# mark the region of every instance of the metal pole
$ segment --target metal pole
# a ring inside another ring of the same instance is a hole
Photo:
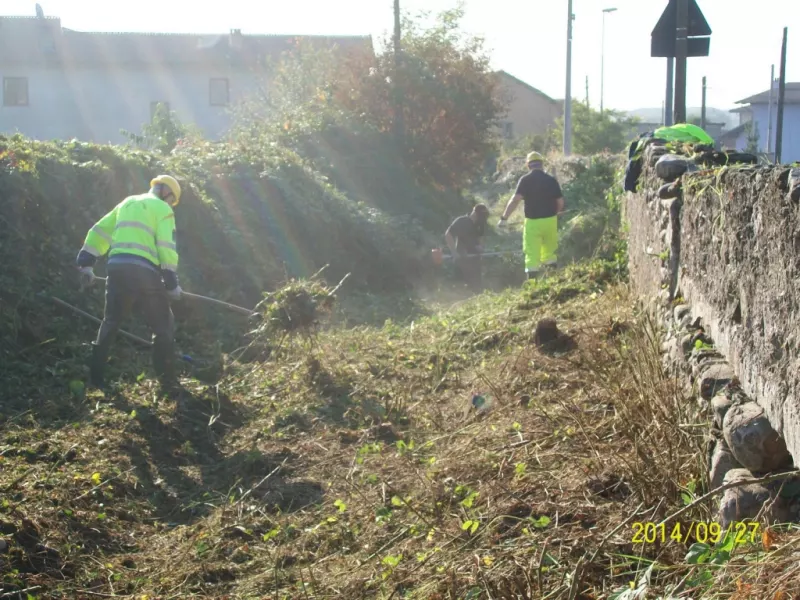
[[[589,94],[589,79],[588,74],[585,79],[585,100],[587,107],[590,105]]]
[[[601,79],[600,102],[600,114],[602,115],[604,111],[604,59],[605,37],[605,18],[607,13],[606,9],[602,11],[603,17],[602,23],[601,52]]]
[[[395,69],[394,84],[394,89],[395,135],[398,142],[402,146],[404,134],[403,103],[402,100],[402,91],[400,87],[399,76],[401,68],[401,23],[400,0],[394,0],[394,65]]]
[[[707,78],[705,75],[702,79],[702,93],[701,116],[701,128],[705,130],[707,122],[706,116],[707,108]]]
[[[776,130],[775,153],[775,163],[781,164],[782,152],[783,128],[786,77],[787,42],[788,40],[788,27],[784,27],[783,34],[781,57],[780,74]]]
[[[688,0],[677,0],[676,56],[675,79],[674,122],[677,124],[686,122],[686,86],[687,82],[688,26]]]
[[[602,32],[601,55],[601,88],[600,109],[600,113],[603,114],[604,110],[604,59],[605,37],[605,20],[606,14],[617,11],[617,8],[608,8],[602,10],[603,15]]]
[[[771,67],[771,74],[769,91],[768,114],[768,125],[766,145],[766,149],[765,151],[768,156],[771,155],[773,126],[773,114],[774,92],[775,70],[774,63]]]
[[[566,87],[564,105],[564,121],[563,144],[563,154],[568,157],[571,153],[572,145],[572,107],[571,90],[572,62],[572,25],[573,15],[572,10],[573,4],[573,0],[568,0],[568,16],[567,41]]]
[[[666,98],[664,112],[664,124],[666,127],[673,125],[673,117],[674,81],[674,58],[670,57],[667,60],[667,79]]]

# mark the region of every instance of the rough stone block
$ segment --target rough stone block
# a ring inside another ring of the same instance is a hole
[[[794,168],[790,170],[789,179],[789,197],[792,201],[796,202],[800,201],[800,168]]]
[[[725,491],[720,503],[719,516],[723,529],[728,527],[732,522],[755,518],[761,510],[764,504],[771,499],[770,493],[764,486],[757,484],[744,484]],[[724,477],[723,484],[738,482],[754,478],[753,474],[746,469],[730,469]]]
[[[725,477],[728,472],[734,469],[740,469],[742,468],[731,452],[724,440],[717,440],[711,462],[711,468],[709,477],[710,481],[710,488],[714,489],[722,485]]]
[[[737,404],[729,408],[723,420],[723,433],[725,440],[738,462],[754,473],[759,473],[773,471],[792,464],[792,458],[787,449],[784,439],[773,429],[762,408],[753,401],[741,404]]]
[[[700,383],[699,387],[701,396],[707,400],[711,399],[734,379],[735,374],[729,364],[713,364],[703,370],[699,378]]]
[[[653,145],[648,146],[646,152],[646,156],[648,164],[653,168],[657,163],[660,158],[661,157],[667,154],[667,148],[661,145]]]
[[[676,180],[688,170],[689,161],[686,158],[671,154],[667,154],[660,157],[656,164],[656,175],[664,181],[672,182]]]
[[[681,193],[681,188],[679,182],[675,180],[675,182],[665,184],[660,187],[658,191],[658,195],[660,199],[665,200],[674,199],[679,197]]]
[[[730,408],[734,403],[733,397],[725,393],[719,393],[711,400],[711,406],[714,416],[714,426],[722,430],[725,416]]]
[[[692,352],[693,346],[693,334],[688,334],[683,336],[681,340],[681,347],[683,352],[686,357]],[[683,325],[683,323],[680,324]]]
[[[682,304],[675,307],[673,314],[675,322],[682,322],[683,318],[691,313],[691,309],[690,305],[686,304]]]

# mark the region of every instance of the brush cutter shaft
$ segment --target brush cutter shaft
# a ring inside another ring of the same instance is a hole
[[[500,256],[512,254],[518,254],[522,251],[507,251],[505,252],[493,252],[478,254],[467,254],[462,256],[467,257],[479,257],[496,256]],[[444,255],[443,260],[453,259],[454,257],[451,255]]]

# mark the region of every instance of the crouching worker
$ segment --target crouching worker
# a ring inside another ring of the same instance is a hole
[[[502,227],[521,201],[524,201],[525,220],[523,234],[523,248],[525,256],[525,267],[528,279],[536,278],[542,266],[556,267],[557,261],[558,240],[557,215],[564,211],[564,200],[558,180],[543,171],[544,157],[539,152],[530,152],[527,157],[527,165],[530,171],[520,179],[514,194],[508,203],[497,226]]]
[[[463,215],[455,219],[445,233],[445,240],[462,278],[473,292],[478,293],[482,290],[481,257],[482,247],[479,240],[485,233],[489,215],[488,207],[483,203],[475,205],[470,215]]]
[[[173,209],[180,201],[181,189],[176,179],[168,175],[159,175],[151,181],[151,188],[148,193],[127,197],[90,229],[76,260],[83,286],[91,285],[95,279],[93,268],[98,258],[108,253],[107,277],[105,293],[104,317],[92,349],[90,368],[90,382],[98,388],[104,387],[104,370],[114,336],[135,305],[139,307],[153,335],[153,364],[163,390],[168,391],[177,387],[174,363],[174,319],[169,301],[180,299],[181,291],[177,275],[178,257],[175,238],[175,222]]]

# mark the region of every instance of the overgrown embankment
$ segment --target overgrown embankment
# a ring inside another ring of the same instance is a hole
[[[89,226],[127,195],[148,190],[150,179],[159,172],[174,173],[184,182],[184,194],[176,215],[181,263],[179,271],[185,288],[252,308],[263,292],[291,277],[307,277],[327,264],[326,277],[336,281],[349,271],[348,290],[403,290],[430,267],[428,254],[420,248],[432,247],[433,230],[443,229],[453,213],[466,212],[467,204],[454,194],[431,194],[416,186],[413,179],[377,140],[368,145],[368,156],[349,147],[329,155],[342,163],[356,162],[368,171],[341,168],[343,179],[333,186],[322,166],[284,147],[265,145],[257,157],[233,144],[202,143],[179,147],[168,157],[130,149],[73,142],[41,143],[15,136],[0,139],[0,217],[4,229],[0,239],[0,260],[6,265],[0,278],[0,350],[5,366],[18,358],[52,353],[50,360],[64,359],[78,351],[74,344],[90,339],[94,326],[36,297],[42,291],[96,314],[102,313],[102,294],[78,292],[73,261]],[[221,312],[188,302],[175,306],[179,319],[179,342],[195,349],[229,349],[248,325],[221,320]],[[58,370],[61,378],[80,374]],[[387,188],[377,188],[374,179],[386,182]],[[16,395],[7,387],[2,394]]]

